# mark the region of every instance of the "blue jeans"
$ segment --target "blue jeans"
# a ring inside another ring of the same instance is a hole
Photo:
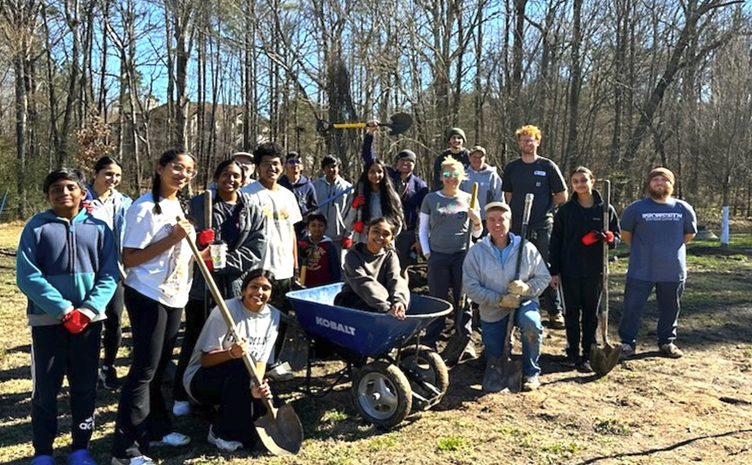
[[[523,375],[529,377],[540,374],[541,370],[538,362],[541,350],[543,329],[538,304],[534,301],[527,300],[515,313],[515,326],[519,327],[522,333],[522,353]],[[491,323],[481,320],[482,340],[485,347],[486,357],[502,357],[508,319],[508,316],[498,321]]]
[[[680,301],[684,286],[684,282],[652,282],[639,280],[627,277],[624,298],[624,309],[619,328],[619,335],[622,342],[635,347],[636,337],[639,331],[641,319],[647,300],[654,287],[659,311],[657,326],[657,341],[659,346],[672,342],[677,338],[677,324],[680,311]]]

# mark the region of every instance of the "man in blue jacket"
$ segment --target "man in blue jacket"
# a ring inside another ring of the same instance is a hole
[[[117,249],[113,234],[106,223],[93,217],[82,205],[86,192],[83,176],[79,172],[63,168],[52,172],[45,178],[43,189],[51,208],[34,216],[24,227],[18,249],[16,270],[18,287],[28,298],[27,315],[32,331],[32,377],[33,381],[31,411],[34,454],[31,465],[54,465],[53,442],[57,433],[57,399],[64,376],[68,378],[71,399],[72,451],[67,460],[68,465],[91,465],[95,463],[87,449],[93,432],[97,373],[102,323],[106,318],[105,309],[114,294],[117,284]]]

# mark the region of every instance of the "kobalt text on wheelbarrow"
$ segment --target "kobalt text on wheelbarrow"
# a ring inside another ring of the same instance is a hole
[[[427,409],[439,402],[448,388],[449,376],[445,363],[434,350],[416,343],[414,337],[436,318],[448,314],[453,309],[450,303],[439,299],[415,294],[411,294],[411,302],[404,320],[398,320],[391,315],[364,311],[335,306],[332,302],[343,285],[339,283],[320,287],[289,292],[287,296],[294,308],[297,322],[308,335],[316,336],[332,343],[338,355],[348,362],[347,372],[352,380],[351,394],[357,409],[366,420],[383,428],[391,428],[402,422],[413,409]],[[309,356],[308,369],[309,378],[311,361]]]

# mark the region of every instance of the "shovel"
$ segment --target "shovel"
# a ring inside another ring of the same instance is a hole
[[[603,281],[600,302],[601,311],[599,317],[599,325],[604,346],[601,348],[596,344],[592,345],[590,351],[590,364],[596,374],[601,377],[609,373],[619,363],[620,352],[619,348],[615,348],[610,345],[608,339],[609,290],[608,292],[609,267],[608,263],[609,255],[608,243],[604,240],[603,245]],[[611,186],[609,180],[604,180],[604,186],[603,219],[603,230],[608,232],[610,215],[610,202]]]
[[[389,127],[390,129],[389,135],[395,136],[403,133],[411,127],[413,120],[412,116],[406,113],[396,113],[390,117],[391,123],[378,123],[378,126]],[[367,123],[337,123],[331,124],[324,120],[317,120],[317,131],[324,132],[332,128],[337,129],[360,128],[364,128]]]
[[[488,392],[498,392],[507,388],[511,392],[520,392],[522,385],[522,367],[521,360],[512,360],[512,335],[516,313],[516,309],[510,309],[504,343],[504,348],[499,367],[493,369],[502,371],[496,385],[497,377],[489,373],[488,382],[485,386],[486,378],[484,375],[484,390]],[[521,230],[521,234],[519,250],[515,268],[515,281],[520,278],[521,265],[532,206],[535,194],[527,193],[525,199]]]
[[[262,401],[268,412],[254,422],[255,427],[260,440],[269,452],[274,455],[286,455],[297,454],[300,450],[303,440],[303,431],[301,423],[293,408],[290,404],[285,404],[277,410],[269,399],[263,397]],[[241,339],[227,306],[202,258],[193,238],[189,234],[186,239],[190,245],[194,258],[229,329],[236,340]],[[243,357],[243,361],[251,376],[252,381],[257,385],[263,384],[256,370],[255,363],[250,354],[246,353]]]

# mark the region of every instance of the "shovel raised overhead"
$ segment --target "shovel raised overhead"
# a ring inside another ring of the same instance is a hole
[[[390,128],[389,134],[393,136],[403,133],[411,127],[413,120],[412,116],[406,113],[399,112],[391,116],[390,122],[386,123],[379,122],[377,126]],[[321,133],[333,128],[338,129],[364,128],[367,123],[334,123],[332,124],[323,120],[317,120],[317,130]]]

